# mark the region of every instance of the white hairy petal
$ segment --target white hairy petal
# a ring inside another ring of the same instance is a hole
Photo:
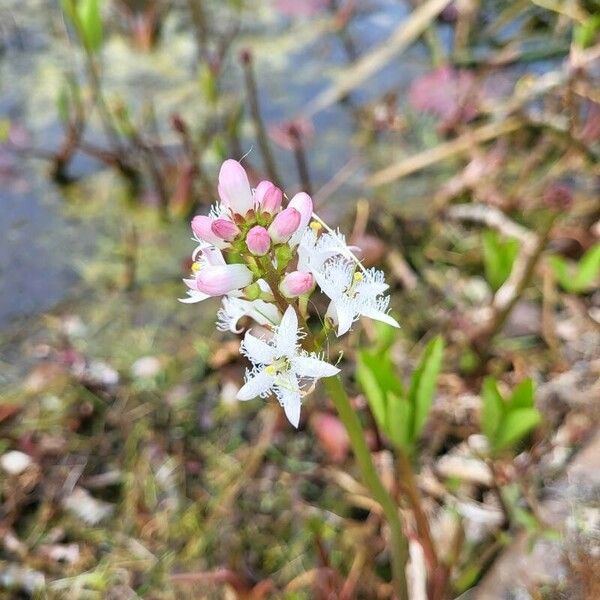
[[[249,375],[246,382],[239,391],[236,399],[244,401],[253,399],[266,393],[273,387],[274,381],[274,377],[268,374],[265,370],[261,370]]]
[[[398,328],[400,327],[399,323],[392,317],[388,314],[382,311],[372,308],[366,308],[362,314],[367,317],[372,319],[377,320]]]
[[[240,347],[240,352],[244,355],[254,364],[266,365],[274,361],[276,357],[276,352],[274,347],[265,341],[256,337],[247,331]]]
[[[293,307],[289,306],[285,312],[275,334],[275,345],[278,357],[286,356],[290,356],[294,355],[297,349],[298,333],[298,322],[297,315]]]
[[[292,358],[292,367],[298,376],[310,378],[320,378],[333,376],[339,373],[339,369],[314,355],[302,355]]]

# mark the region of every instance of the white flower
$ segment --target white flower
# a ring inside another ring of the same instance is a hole
[[[302,397],[306,394],[302,387],[304,381],[333,376],[339,372],[338,368],[320,359],[317,354],[303,351],[298,343],[304,334],[299,330],[296,311],[290,305],[285,312],[280,324],[275,330],[272,339],[268,341],[258,338],[247,332],[239,350],[253,363],[253,368],[247,372],[245,385],[239,390],[237,397],[240,400],[249,400],[258,396],[265,397],[273,392],[282,406],[288,419],[294,426],[298,427]]]
[[[353,253],[359,249],[354,246],[347,246],[344,235],[338,231],[331,230],[318,235],[317,231],[312,226],[305,229],[298,245],[298,270],[314,273],[317,271],[322,271],[324,265],[327,260],[336,256],[342,256],[358,265],[359,261]]]
[[[322,270],[314,273],[315,277],[320,288],[331,300],[326,314],[338,325],[337,336],[341,336],[351,328],[352,324],[360,315],[384,322],[395,327],[399,327],[398,322],[388,314],[389,296],[382,295],[389,286],[385,283],[383,272],[373,268],[360,271],[356,271],[357,264],[342,257],[336,257],[325,262]]]
[[[281,314],[276,305],[264,301],[259,299],[252,301],[230,296],[225,296],[222,300],[222,306],[217,313],[217,329],[221,331],[230,331],[237,334],[241,333],[242,329],[237,327],[238,322],[242,317],[247,316],[251,318],[260,325],[277,325],[281,319]]]

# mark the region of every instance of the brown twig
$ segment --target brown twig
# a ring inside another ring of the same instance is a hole
[[[274,183],[281,187],[281,181],[277,173],[276,165],[261,114],[255,77],[253,67],[252,53],[248,50],[244,50],[240,55],[240,60],[243,67],[247,98],[250,108],[251,115],[253,120],[258,144],[262,155],[266,170],[269,176]]]
[[[525,244],[534,244],[536,236],[527,229],[513,221],[497,208],[492,206],[481,204],[470,204],[459,204],[449,207],[445,212],[446,217],[453,220],[470,221],[483,224],[490,228],[494,229],[505,236],[514,238]]]
[[[500,508],[504,516],[504,521],[502,525],[502,530],[508,530],[511,523],[511,512],[503,497],[501,487],[498,481],[498,477],[494,461],[488,458],[484,458],[485,462],[487,465],[492,476],[492,482],[491,489],[498,502]]]
[[[288,132],[293,141],[294,154],[300,182],[303,190],[310,195],[312,195],[312,186],[308,168],[302,135],[302,133],[296,124],[293,123],[289,125]]]

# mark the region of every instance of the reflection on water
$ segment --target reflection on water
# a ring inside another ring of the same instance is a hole
[[[40,162],[29,160],[18,165],[19,173],[6,179],[2,188],[2,218],[0,222],[0,273],[2,281],[0,300],[0,328],[16,317],[44,310],[69,295],[77,279],[74,265],[86,254],[92,261],[95,249],[84,232],[96,227],[81,225],[91,218],[83,205],[75,220],[67,218],[61,197],[63,192],[49,181]],[[26,125],[36,148],[55,149],[63,137],[56,111],[56,97],[66,74],[81,66],[70,59],[76,50],[65,44],[64,26],[56,8],[44,2],[12,0],[1,10],[6,17],[1,40],[5,51],[0,57],[0,115]],[[319,21],[293,23],[261,3],[257,11],[248,11],[246,27],[248,33],[240,36],[239,45],[249,44],[254,50],[260,98],[267,122],[271,124],[292,117],[328,83],[330,74],[350,60],[341,37],[323,29],[315,36]],[[131,48],[125,39],[116,34],[108,40],[104,53],[106,94],[124,98],[134,112],[152,98],[163,140],[168,144],[172,139],[167,117],[176,110],[193,123],[202,120],[205,111],[196,78],[196,49],[185,11],[171,10],[163,24],[161,43],[155,51],[145,54]],[[345,106],[330,109],[315,117],[316,135],[308,148],[311,173],[317,188],[330,178],[354,153],[352,141],[354,122],[352,103],[374,97],[391,85],[409,81],[419,69],[427,68],[426,53],[417,47],[404,56],[402,68],[392,64]],[[372,2],[369,8],[356,18],[349,31],[358,54],[385,38],[407,11],[401,2]],[[292,188],[296,175],[290,151],[278,149],[277,158],[288,185]],[[225,84],[231,93],[240,93],[240,73],[237,64],[228,65]],[[101,166],[80,157],[70,171],[77,176],[88,174]],[[245,150],[252,148],[251,130],[248,126]],[[250,159],[259,167],[260,158],[253,149]],[[113,204],[106,210],[120,210]],[[100,140],[99,132],[91,135]]]
[[[111,244],[120,244],[121,232],[105,223],[136,220],[135,211],[128,203],[114,201],[122,192],[117,186],[118,178],[99,178],[102,188],[94,188],[90,176],[103,168],[93,160],[78,155],[69,172],[80,180],[67,191],[56,187],[47,177],[45,161],[30,159],[3,169],[4,155],[0,146],[2,216],[0,220],[0,262],[2,289],[0,296],[0,328],[16,317],[44,310],[70,296],[82,263],[110,259],[111,251],[100,254],[90,232],[106,231]],[[249,47],[253,49],[260,100],[268,127],[299,115],[306,104],[330,83],[335,74],[386,38],[409,13],[408,4],[394,0],[374,0],[361,6],[344,34],[332,26],[332,15],[325,9],[315,17],[295,19],[273,9],[273,3],[256,2],[245,12],[242,28],[223,75],[223,103],[239,99],[243,91],[237,55],[240,48]],[[360,165],[374,159],[380,166],[436,143],[437,137],[432,121],[406,107],[407,86],[418,76],[431,69],[430,51],[419,41],[343,101],[313,116],[314,133],[306,146],[313,187],[317,190],[354,158],[352,174],[324,209],[326,217],[336,219],[341,211],[332,209],[346,198],[362,196]],[[76,47],[67,40],[65,26],[57,7],[42,0],[6,0],[0,10],[0,117],[26,127],[32,143],[37,149],[54,150],[64,138],[55,103],[67,74],[82,79],[83,63]],[[173,6],[163,19],[158,47],[147,53],[135,49],[113,20],[107,29],[111,32],[102,51],[104,90],[109,101],[121,100],[135,116],[152,106],[161,143],[172,147],[180,142],[169,125],[169,117],[175,112],[199,128],[215,109],[204,98],[198,79],[197,49],[187,10]],[[396,91],[400,117],[418,121],[402,138],[378,139],[377,148],[365,148],[364,114],[359,107],[375,100],[388,90]],[[410,202],[413,196],[421,205],[423,196],[436,185],[436,177],[418,175],[402,182],[401,189],[391,195],[393,201]],[[277,161],[289,192],[298,186],[293,153],[274,143]],[[260,155],[254,147],[253,127],[247,122],[242,128],[242,149],[256,168],[262,168]],[[224,30],[231,15],[219,2],[209,4],[215,25]],[[202,153],[210,180],[214,178],[219,156],[211,146]],[[437,31],[441,45],[450,48],[451,26],[439,22]],[[92,121],[86,136],[97,143],[102,143],[101,127]],[[177,278],[184,254],[172,257],[171,276]],[[174,225],[163,225],[164,239],[170,252]],[[65,195],[86,198],[73,204]]]

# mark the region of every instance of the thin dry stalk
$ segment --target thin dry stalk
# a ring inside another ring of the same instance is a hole
[[[309,117],[337,102],[377,72],[393,58],[402,52],[420,36],[443,9],[449,4],[451,0],[427,0],[404,21],[388,39],[364,56],[356,63],[342,74],[339,79],[315,98],[305,109],[302,116]]]
[[[254,72],[252,54],[248,49],[241,53],[240,59],[243,67],[247,98],[249,104],[258,144],[262,155],[266,171],[273,182],[281,187],[281,181],[278,175],[275,161],[268,138],[260,109],[257,87]]]
[[[473,145],[483,143],[513,132],[523,127],[523,121],[516,117],[510,117],[501,122],[489,123],[466,133],[453,140],[438,145],[432,148],[402,160],[377,172],[367,180],[367,185],[375,187],[387,184],[446,159],[459,155],[472,150]]]
[[[535,234],[508,218],[502,211],[495,207],[481,204],[460,204],[449,207],[445,213],[446,217],[453,220],[468,221],[484,224],[488,227],[496,230],[503,235],[514,238],[525,244],[533,244],[536,238]]]

